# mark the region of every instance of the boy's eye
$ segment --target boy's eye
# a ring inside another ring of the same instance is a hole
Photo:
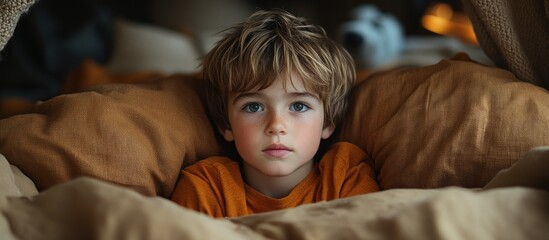
[[[306,104],[298,102],[299,103],[295,103],[290,106],[290,110],[299,112],[303,112],[308,110],[309,108]]]
[[[245,105],[243,108],[244,111],[249,112],[258,112],[263,110],[263,108],[260,104],[256,103],[252,103]]]

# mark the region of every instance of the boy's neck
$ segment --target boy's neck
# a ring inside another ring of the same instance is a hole
[[[313,169],[314,165],[314,161],[310,161],[297,169],[292,173],[288,175],[284,176],[268,176],[258,171],[254,168],[243,162],[243,178],[246,183],[257,191],[263,194],[272,198],[282,198],[287,196],[302,180],[306,178]]]

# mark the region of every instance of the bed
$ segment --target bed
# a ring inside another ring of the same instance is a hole
[[[470,59],[466,54],[458,54],[428,66],[380,70],[360,78],[352,93],[349,111],[333,139],[355,143],[368,153],[368,161],[375,169],[382,191],[354,197],[305,205],[290,209],[234,218],[217,219],[183,208],[168,200],[175,185],[180,169],[208,156],[224,153],[228,149],[214,130],[204,108],[203,89],[200,75],[192,72],[171,74],[150,72],[120,74],[93,62],[83,62],[67,80],[66,93],[30,106],[22,113],[0,119],[0,239],[549,239],[549,92],[544,88],[548,82],[548,57],[549,3],[532,0],[505,4],[479,0],[463,2],[475,26],[482,48],[498,66],[487,66]],[[0,1],[3,47],[19,18],[35,1]],[[528,30],[521,19],[525,12],[536,21],[527,21]],[[92,87],[96,82],[107,83]],[[528,38],[533,31],[537,37]]]

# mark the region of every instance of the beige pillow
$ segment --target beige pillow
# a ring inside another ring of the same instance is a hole
[[[462,55],[453,60],[444,60],[433,66],[394,70],[374,74],[355,87],[349,113],[341,128],[340,139],[355,143],[364,149],[370,156],[370,162],[375,168],[382,189],[403,188],[434,188],[455,185],[467,187],[482,187],[495,176],[498,171],[509,167],[518,160],[532,147],[549,144],[549,92],[539,87],[519,80],[510,72],[496,68],[486,67],[470,61],[466,56]]]
[[[59,183],[81,176],[92,176],[132,188],[146,195],[157,195],[169,197],[174,187],[181,167],[208,156],[218,154],[219,148],[202,100],[200,96],[201,82],[194,78],[182,76],[172,76],[159,81],[145,84],[118,84],[106,85],[93,91],[58,96],[37,106],[31,114],[19,115],[0,120],[0,151],[12,165],[17,167],[34,182],[40,191]]]
[[[145,71],[153,71],[166,74],[183,73],[196,73],[200,71],[200,52],[190,36],[169,29],[147,24],[129,21],[121,19],[116,19],[114,26],[114,39],[113,53],[106,66],[111,72],[118,73],[123,73]]]

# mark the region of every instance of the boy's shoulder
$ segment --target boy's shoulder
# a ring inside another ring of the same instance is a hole
[[[330,150],[333,149],[342,149],[352,151],[363,151],[359,146],[350,142],[344,141],[339,141],[334,143],[330,146]]]
[[[333,165],[354,166],[364,162],[368,157],[366,153],[363,149],[358,146],[354,144],[349,142],[342,141],[332,144],[323,156],[321,160],[321,164],[323,162]]]
[[[227,157],[223,156],[213,156],[200,160],[186,167],[184,170],[192,173],[205,172],[209,172],[223,170],[239,170],[239,163]]]
[[[362,155],[362,154],[366,154],[364,150],[357,145],[350,142],[344,141],[338,141],[340,142],[336,142],[331,145],[330,146],[327,152],[335,152],[352,153],[356,153]]]

